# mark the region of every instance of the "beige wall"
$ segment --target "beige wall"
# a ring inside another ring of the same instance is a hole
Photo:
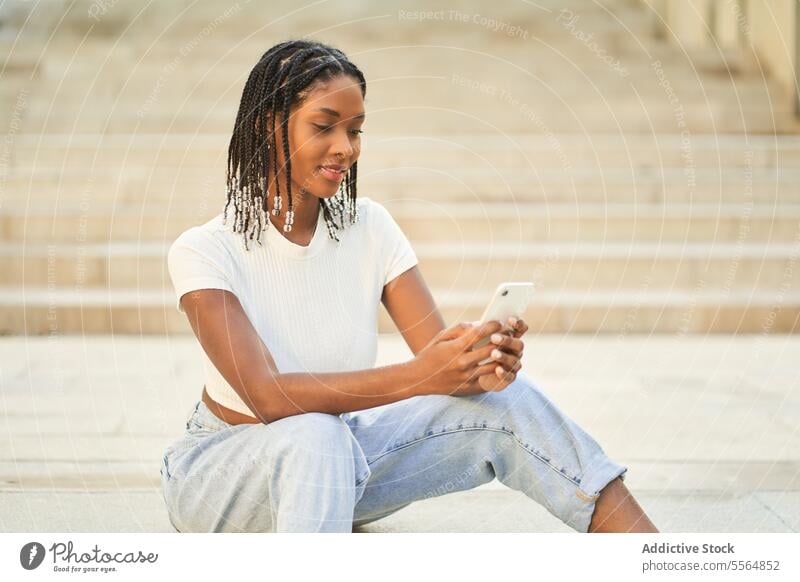
[[[747,5],[747,20],[751,29],[749,39],[759,55],[765,62],[773,76],[789,91],[796,95],[797,89],[797,73],[796,51],[797,36],[795,11],[799,9],[797,0],[748,0]]]
[[[797,61],[798,53],[797,21],[800,4],[797,0],[641,0],[652,10],[657,13],[656,20],[665,30],[665,36],[681,44],[690,55],[693,48],[718,45],[723,50],[734,49],[738,47],[751,47],[756,53],[762,66],[784,87],[786,94],[798,103]]]

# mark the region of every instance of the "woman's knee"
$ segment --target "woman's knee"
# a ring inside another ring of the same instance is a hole
[[[552,403],[528,376],[519,371],[515,380],[502,390],[469,397],[473,401],[472,405],[478,405],[486,418],[499,420],[512,420],[516,415],[528,419],[552,406]]]
[[[269,434],[269,442],[278,447],[292,451],[334,453],[343,451],[351,447],[349,428],[338,416],[317,412],[311,412],[282,418],[265,426]]]
[[[284,418],[264,426],[272,432],[264,437],[274,456],[287,462],[307,464],[314,471],[323,471],[327,468],[339,470],[354,468],[356,481],[365,479],[368,468],[364,454],[347,424],[338,415],[316,412],[311,412]]]

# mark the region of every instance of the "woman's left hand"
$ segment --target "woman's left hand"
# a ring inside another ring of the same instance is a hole
[[[523,320],[511,317],[508,321],[510,328],[502,332],[499,342],[492,341],[500,352],[511,355],[515,365],[509,368],[501,362],[494,369],[493,373],[485,374],[479,377],[479,384],[484,391],[499,391],[504,389],[516,379],[517,372],[521,369],[524,343],[520,338],[526,333],[529,328]]]

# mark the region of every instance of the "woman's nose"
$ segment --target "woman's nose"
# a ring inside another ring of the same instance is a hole
[[[335,145],[334,150],[335,156],[348,158],[352,156],[354,152],[353,146],[350,142],[350,139],[346,136],[343,138],[338,140]]]

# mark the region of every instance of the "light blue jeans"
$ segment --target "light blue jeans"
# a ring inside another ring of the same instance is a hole
[[[574,530],[587,533],[599,492],[611,481],[628,470],[608,457],[598,443],[557,407],[521,370],[506,390],[471,396],[424,395],[369,409],[338,415],[313,412],[288,417],[269,423],[231,425],[219,419],[199,400],[188,418],[185,435],[166,449],[161,469],[162,492],[171,523],[179,532],[351,532],[354,526],[381,519],[418,500],[470,489],[497,479],[511,489],[521,491]]]

